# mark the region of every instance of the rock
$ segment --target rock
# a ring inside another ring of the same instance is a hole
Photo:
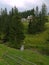
[[[24,49],[24,45],[22,45],[20,49],[22,52]]]

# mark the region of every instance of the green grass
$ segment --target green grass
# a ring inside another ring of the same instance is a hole
[[[49,47],[49,43],[48,45],[46,41],[47,40],[49,31],[49,23],[46,23],[45,26],[46,26],[46,30],[38,34],[33,35],[25,34],[26,36],[25,41],[24,39],[25,43],[24,46],[25,44],[25,48],[32,48],[30,47],[34,48],[38,47],[40,50],[41,46],[42,48],[45,47]],[[26,27],[24,28],[27,28],[27,25],[25,25]]]
[[[26,60],[36,64],[37,65],[49,65],[49,56],[42,55],[31,50],[26,50],[22,51],[11,48],[5,46],[1,44],[0,45],[0,65],[9,65],[7,64],[12,65],[19,65],[15,63],[19,61],[20,61],[22,62],[20,62],[21,64],[22,65],[32,65],[30,64],[26,64],[26,63],[16,58],[16,56],[20,57]],[[11,56],[16,59],[16,62],[13,60],[5,56],[6,54],[7,56],[7,54]],[[7,61],[8,63],[9,64],[6,63]]]
[[[36,64],[37,65],[49,65],[49,55],[45,55],[38,52],[41,51],[39,52],[43,51],[42,52],[46,51],[47,54],[47,49],[49,53],[49,42],[47,43],[46,41],[48,37],[49,29],[49,23],[47,23],[45,24],[46,28],[46,30],[38,34],[34,35],[30,35],[26,34],[27,30],[26,32],[28,24],[28,23],[25,22],[23,23],[25,27],[24,33],[25,31],[25,36],[26,36],[24,41],[25,41],[24,45],[26,49],[23,51],[22,51],[15,49],[4,46],[6,45],[0,44],[0,65],[9,65],[7,64],[12,65],[20,65],[16,63],[16,62],[20,62],[21,64],[21,65],[32,65],[28,63],[26,64],[26,62],[22,61],[15,56],[17,56],[22,58],[26,60]],[[6,56],[7,55],[8,55],[12,57],[13,59],[14,57],[14,60]],[[15,61],[15,60],[16,60],[17,61]]]

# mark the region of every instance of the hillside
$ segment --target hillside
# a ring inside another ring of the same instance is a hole
[[[25,50],[23,51],[18,50],[11,48],[4,46],[6,45],[0,44],[0,65],[21,65],[19,64],[24,65],[49,65],[49,54],[48,56],[49,52],[49,43],[46,42],[46,41],[48,37],[49,27],[49,23],[46,23],[46,25],[47,29],[45,31],[35,35],[29,35],[25,34],[26,36],[25,41],[24,39],[25,43],[24,46],[25,44]],[[27,25],[26,23],[25,28],[26,29]],[[25,30],[25,31],[26,31],[27,30]],[[43,52],[44,52],[44,53],[43,54]]]
[[[21,51],[17,49],[10,48],[2,44],[0,44],[0,65],[49,65],[49,23],[47,23],[45,24],[46,28],[46,30],[42,32],[35,35],[29,35],[25,33],[28,31],[26,31],[28,23],[24,22],[25,30],[24,29],[25,35],[26,36],[24,42],[25,42],[24,47],[25,45],[25,50],[23,51]]]
[[[0,65],[18,65],[22,64],[20,65],[49,65],[49,56],[42,55],[36,52],[30,50],[26,50],[22,51],[11,48],[5,46],[1,44],[0,45]],[[28,63],[29,60],[30,63]],[[25,62],[24,60],[25,58]],[[27,61],[26,62],[26,60],[27,60]],[[20,64],[19,64],[19,63],[20,63]]]

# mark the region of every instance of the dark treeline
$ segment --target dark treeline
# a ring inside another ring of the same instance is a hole
[[[4,42],[11,42],[7,44],[10,45],[8,46],[12,45],[10,46],[16,48],[20,46],[20,45],[23,41],[24,39],[23,26],[22,22],[21,21],[21,16],[20,16],[17,8],[15,7],[11,9],[11,12],[10,10],[8,15],[6,7],[3,11],[1,8],[0,22],[0,39]]]
[[[28,28],[27,30],[29,34],[32,34],[43,31],[45,28],[45,22],[49,21],[48,20],[46,16],[47,16],[47,9],[45,3],[44,5],[43,3],[42,8],[40,12],[38,6],[37,6],[35,11],[34,8],[31,10],[23,12],[18,12],[18,9],[15,7],[11,9],[11,12],[10,10],[8,15],[6,7],[3,11],[3,9],[1,9],[0,14],[0,40],[2,40],[2,42],[6,43],[4,42],[8,42],[5,44],[9,44],[7,45],[15,48],[20,48],[21,43],[22,44],[25,37],[24,34],[24,30],[23,32],[24,28],[22,21],[21,23],[21,18],[24,18],[22,17],[26,18],[30,15],[34,16],[31,18],[33,19],[29,21]]]
[[[45,23],[48,22],[47,12],[47,8],[45,4],[43,4],[41,9],[40,12],[38,7],[37,5],[36,10],[34,10],[33,14],[32,21],[30,20],[28,27],[28,32],[29,34],[33,34],[41,32],[45,30]]]
[[[34,7],[33,9],[22,12],[20,12],[20,14],[22,18],[26,18],[30,15],[33,15],[34,13]]]

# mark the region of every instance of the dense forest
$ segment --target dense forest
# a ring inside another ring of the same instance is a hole
[[[12,11],[9,11],[9,15],[6,8],[3,10],[2,8],[1,10],[0,14],[1,12],[0,17],[0,40],[5,44],[6,44],[9,46],[16,48],[20,48],[20,45],[23,44],[25,38],[24,27],[23,23],[21,22],[21,18],[24,18],[22,17],[27,18],[27,16],[32,15],[33,16],[31,21],[30,19],[28,26],[27,33],[28,34],[36,34],[45,30],[45,23],[49,21],[48,20],[46,16],[47,16],[47,8],[45,4],[43,4],[41,9],[40,12],[38,6],[37,6],[35,11],[34,7],[32,10],[30,10],[23,12],[18,12],[18,9],[15,7],[10,10]],[[9,43],[7,44],[7,41]]]
[[[20,14],[22,18],[26,18],[30,15],[33,15],[35,10],[34,11],[34,7],[33,9],[22,12],[20,12]]]

